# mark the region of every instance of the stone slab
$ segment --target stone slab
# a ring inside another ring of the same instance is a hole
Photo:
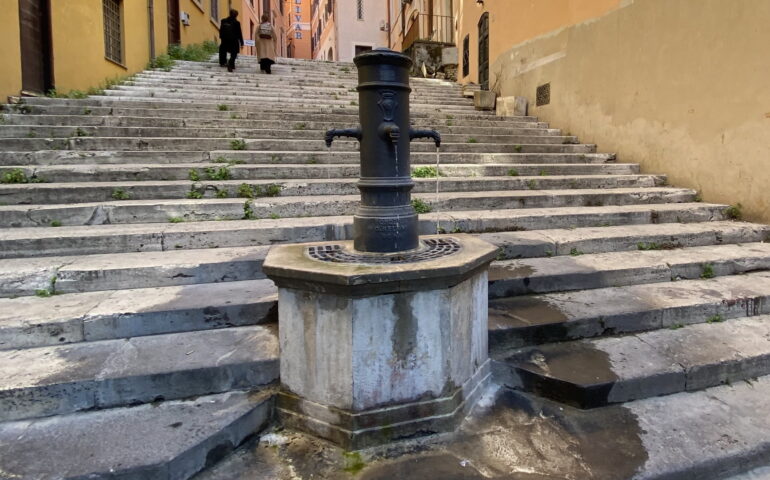
[[[189,397],[257,387],[274,382],[278,377],[278,341],[274,327],[253,326],[247,327],[132,338],[0,352],[0,419],[14,420],[64,414],[97,408],[105,408]]]
[[[119,478],[123,480],[183,480],[223,458],[246,439],[266,426],[272,417],[272,403],[270,391],[249,393],[233,392],[185,401],[171,401],[153,405],[95,411],[41,419],[0,423],[0,476],[11,479],[70,480],[89,478]]]

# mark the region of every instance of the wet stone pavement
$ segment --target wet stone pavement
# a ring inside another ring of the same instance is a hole
[[[641,431],[634,415],[622,405],[583,411],[509,390],[498,390],[492,387],[482,401],[479,411],[467,420],[456,434],[430,437],[417,440],[406,440],[394,446],[353,453],[345,452],[328,443],[297,433],[279,429],[252,440],[212,469],[197,476],[194,480],[343,480],[430,479],[453,480],[491,479],[532,480],[616,480],[632,478],[648,458],[641,439]]]

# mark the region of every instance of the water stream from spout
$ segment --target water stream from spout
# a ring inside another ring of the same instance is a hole
[[[439,207],[440,193],[440,147],[436,146],[436,191],[435,195],[436,211],[436,233],[438,234],[441,232]]]

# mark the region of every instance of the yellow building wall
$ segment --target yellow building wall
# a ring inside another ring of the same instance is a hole
[[[105,59],[103,12],[101,0],[69,0],[65,3],[52,1],[52,36],[55,86],[58,91],[65,92],[75,89],[86,89],[91,86],[95,86],[107,79],[129,75],[145,68],[149,59],[149,29],[147,3],[143,1],[123,1],[124,43],[123,65]],[[162,6],[165,13],[165,2],[156,1],[156,6]]]
[[[770,223],[770,56],[766,51],[770,41],[770,3],[766,0],[627,0],[617,9],[575,25],[559,28],[515,44],[502,45],[493,32],[494,55],[490,57],[491,86],[501,76],[498,86],[501,96],[525,96],[529,101],[531,114],[587,141],[597,143],[601,151],[618,153],[618,161],[640,163],[645,171],[667,173],[671,184],[700,190],[704,201],[729,204],[742,203],[746,219]],[[535,107],[536,87],[550,82],[550,105]],[[512,32],[524,27],[528,20],[511,14],[509,28]],[[584,2],[566,2],[577,6]]]
[[[190,26],[181,25],[181,41],[182,45],[201,43],[206,40],[219,41],[219,32],[218,28],[220,20],[228,16],[230,6],[228,0],[219,0],[219,7],[218,18],[211,17],[211,11],[210,0],[180,0],[180,12],[185,12],[189,14],[190,20]],[[242,5],[234,4],[233,8],[240,11]]]
[[[14,95],[19,93],[22,87],[22,79],[20,55],[20,46],[19,11],[18,0],[4,0],[2,18],[2,28],[0,28],[0,99],[4,100],[9,95]]]
[[[58,91],[64,93],[74,90],[84,90],[98,86],[108,79],[126,76],[145,69],[150,59],[150,48],[148,10],[147,0],[123,0],[124,55],[122,65],[105,59],[103,13],[102,0],[56,0],[51,2],[51,25],[54,83]],[[0,60],[2,67],[0,78],[0,98],[19,94],[21,89],[21,72],[18,6],[18,0],[2,0],[8,2],[3,15],[3,27],[0,31]],[[218,22],[211,19],[210,0],[180,0],[180,11],[189,12],[191,19],[191,26],[181,26],[182,44],[199,43],[205,40],[218,40]],[[166,0],[154,0],[155,55],[166,53],[168,46],[168,13]],[[231,1],[227,0],[217,0],[219,4],[219,16],[227,16]]]
[[[458,79],[462,83],[478,83],[478,23],[484,13],[489,12],[489,34],[490,38],[489,55],[490,63],[511,46],[546,33],[597,17],[620,6],[625,0],[487,0],[483,5],[474,0],[454,0],[453,5],[457,32],[456,43],[460,57]],[[470,67],[468,76],[462,77],[462,53],[463,39],[469,34]]]

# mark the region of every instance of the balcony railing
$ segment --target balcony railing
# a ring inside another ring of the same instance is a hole
[[[412,17],[411,23],[404,37],[402,50],[406,50],[417,41],[430,41],[450,45],[454,45],[454,33],[452,27],[452,17],[427,14],[417,14]]]

